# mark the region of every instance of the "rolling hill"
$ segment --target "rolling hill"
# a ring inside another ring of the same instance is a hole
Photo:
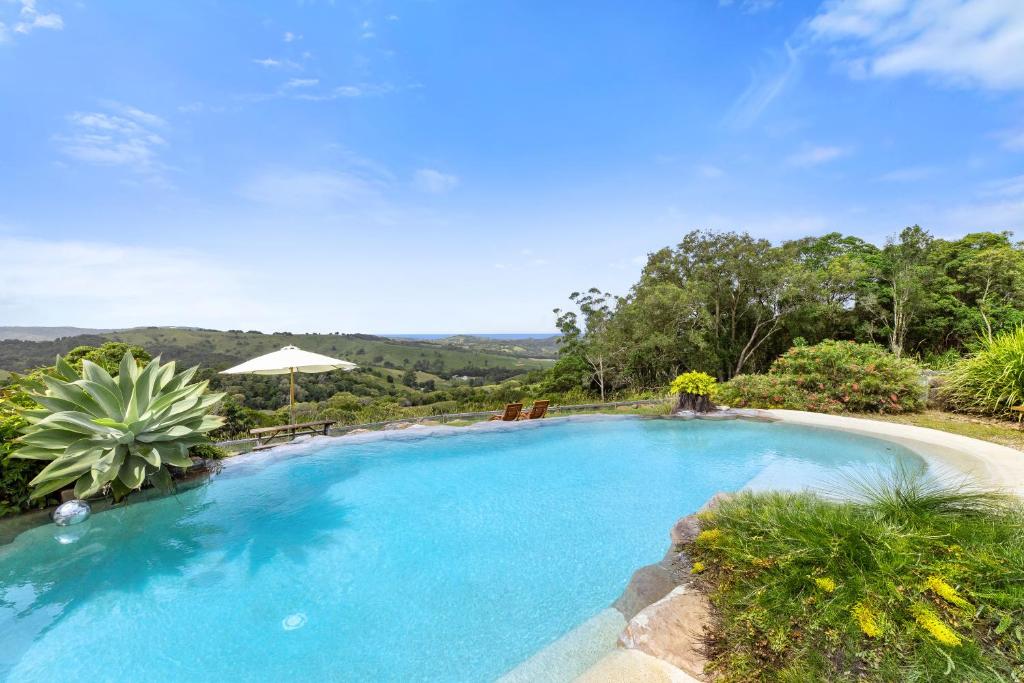
[[[141,346],[151,353],[187,365],[200,364],[207,368],[219,370],[288,345],[349,360],[363,366],[400,369],[412,369],[444,377],[455,374],[477,376],[508,376],[548,366],[546,361],[510,355],[496,350],[457,347],[430,342],[398,340],[359,334],[303,334],[205,330],[189,328],[148,327],[66,337],[47,341],[0,340],[0,370],[23,372],[32,368],[52,364],[54,357],[80,345],[99,345],[106,341],[120,341]]]

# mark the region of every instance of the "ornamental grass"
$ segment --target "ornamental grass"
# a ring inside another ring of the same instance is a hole
[[[1019,500],[926,476],[900,471],[847,487],[843,502],[806,493],[743,493],[702,517],[708,542],[691,543],[685,550],[704,568],[697,581],[710,597],[716,612],[708,641],[709,666],[720,681],[1024,681],[1024,515]]]

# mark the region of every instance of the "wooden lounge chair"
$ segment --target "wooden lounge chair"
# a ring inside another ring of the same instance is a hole
[[[547,400],[539,400],[534,402],[534,403],[528,412],[521,414],[520,419],[525,420],[540,419],[545,417],[550,402]]]
[[[510,403],[505,406],[504,411],[502,415],[494,415],[489,418],[490,421],[515,421],[519,419],[522,412],[523,404],[521,403]]]

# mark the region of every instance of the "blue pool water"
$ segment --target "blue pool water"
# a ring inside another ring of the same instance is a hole
[[[818,484],[841,473],[888,466],[897,458],[920,466],[920,458],[898,445],[843,433],[769,423],[619,419],[593,419],[400,434],[387,438],[349,437],[232,460],[213,482],[174,496],[99,513],[63,538],[53,524],[32,529],[0,549],[0,677],[12,681],[94,680],[225,681],[288,680],[489,681],[608,606],[620,595],[634,569],[662,558],[674,520],[699,508],[714,492],[752,486]]]

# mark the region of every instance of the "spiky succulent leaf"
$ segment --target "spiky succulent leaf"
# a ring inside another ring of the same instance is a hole
[[[206,434],[220,426],[224,420],[208,413],[224,394],[207,394],[207,382],[191,383],[196,367],[176,373],[174,363],[161,364],[158,357],[141,369],[130,353],[124,354],[116,378],[86,359],[80,375],[64,359],[57,357],[56,376],[44,378],[44,385],[32,397],[42,408],[23,411],[28,424],[19,440],[26,445],[14,451],[11,457],[51,461],[31,482],[34,499],[73,484],[77,497],[87,497],[109,489],[117,499],[140,487],[147,479],[164,489],[172,482],[167,467],[189,467],[188,448],[208,441]]]

